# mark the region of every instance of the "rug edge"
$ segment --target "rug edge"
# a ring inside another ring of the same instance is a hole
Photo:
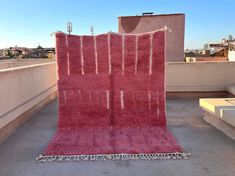
[[[188,159],[189,155],[190,156],[192,155],[190,153],[180,152],[176,152],[172,153],[162,153],[144,154],[145,153],[137,154],[125,154],[127,153],[119,154],[106,154],[86,155],[40,155],[35,159],[38,161],[44,162],[47,161],[96,161],[115,160],[171,160],[169,159],[177,160]]]

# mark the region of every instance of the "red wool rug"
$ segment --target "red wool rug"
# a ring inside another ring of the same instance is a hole
[[[184,153],[182,149],[174,138],[168,131],[166,127],[165,94],[165,31],[159,31],[135,35],[124,35],[115,33],[111,33],[94,36],[84,36],[68,35],[61,33],[56,33],[56,49],[58,69],[59,115],[58,130],[47,147],[42,154],[37,159],[42,161],[51,160],[92,160],[147,159],[180,159],[187,158],[188,154]]]

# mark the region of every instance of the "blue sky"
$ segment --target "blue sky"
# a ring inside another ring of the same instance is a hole
[[[185,48],[202,48],[205,43],[219,41],[223,38],[231,34],[235,37],[235,12],[235,0],[213,0],[209,1],[201,0],[120,0],[116,1],[108,0],[37,0],[0,0],[0,48],[18,45],[19,46],[36,47],[39,43],[44,47],[54,46],[54,41],[50,34],[55,31],[58,30],[66,31],[66,21],[73,21],[73,34],[89,34],[91,24],[95,29],[95,34],[102,33],[109,31],[117,31],[117,17],[140,14],[143,12],[153,12],[157,14],[172,13],[186,13],[186,19]]]

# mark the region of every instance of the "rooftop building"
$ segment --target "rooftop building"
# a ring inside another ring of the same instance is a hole
[[[134,33],[132,34],[147,32],[163,28],[165,26],[170,29],[171,32],[167,32],[166,39],[166,60],[169,62],[183,62],[184,60],[184,46],[185,24],[185,14],[179,13],[181,14],[161,14],[155,15],[147,13],[147,14],[140,15],[134,16],[122,16],[118,17],[118,32],[123,33]]]

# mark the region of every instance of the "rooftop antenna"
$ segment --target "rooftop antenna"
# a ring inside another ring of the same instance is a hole
[[[90,26],[90,30],[92,35],[94,35],[94,27],[92,26]]]
[[[72,30],[72,22],[67,22],[67,31],[69,35],[71,34]]]

